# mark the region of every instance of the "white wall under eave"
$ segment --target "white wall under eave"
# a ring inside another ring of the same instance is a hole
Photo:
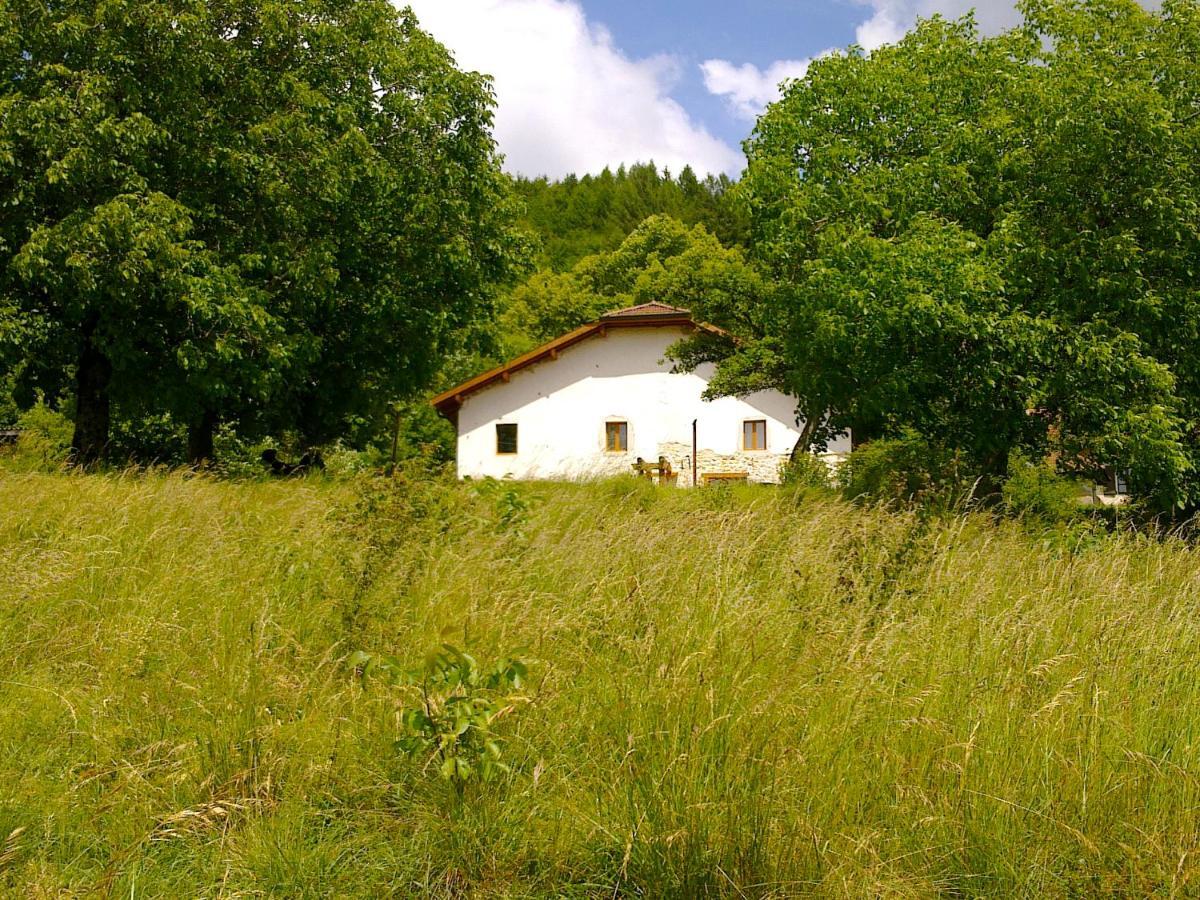
[[[675,327],[614,328],[564,350],[557,360],[548,360],[513,373],[510,379],[465,397],[458,414],[458,471],[460,478],[581,479],[628,472],[638,456],[650,461],[667,454],[683,485],[690,482],[692,422],[698,420],[700,472],[746,472],[755,481],[776,481],[779,464],[787,458],[799,436],[794,399],[773,391],[707,402],[701,398],[713,370],[709,365],[687,374],[674,374],[664,352],[685,334]],[[754,419],[767,421],[767,451],[742,451],[743,422]],[[605,451],[605,423],[615,421],[628,422],[630,448],[626,454]],[[519,449],[515,456],[496,453],[496,424],[517,424]],[[829,447],[830,454],[849,453],[850,439],[842,438]]]

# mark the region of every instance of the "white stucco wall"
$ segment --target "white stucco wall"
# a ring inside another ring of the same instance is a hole
[[[708,365],[688,374],[674,374],[664,351],[683,336],[681,328],[661,327],[611,328],[605,337],[595,336],[563,351],[557,360],[548,360],[513,373],[509,382],[498,382],[465,398],[458,414],[458,476],[530,479],[578,479],[628,472],[639,456],[651,462],[666,454],[685,485],[691,480],[692,420],[698,420],[699,472],[748,472],[752,481],[776,481],[780,463],[787,458],[799,436],[794,399],[773,391],[707,402],[701,396],[713,369]],[[741,451],[744,421],[767,420],[767,451]],[[605,452],[605,423],[614,421],[628,422],[629,452]],[[496,453],[496,424],[517,424],[519,449],[515,456]],[[828,448],[831,454],[849,453],[850,441],[845,437]]]

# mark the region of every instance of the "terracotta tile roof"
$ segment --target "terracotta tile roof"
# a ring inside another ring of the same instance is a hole
[[[690,310],[679,308],[656,302],[652,302],[608,312],[602,316],[602,320],[666,316],[679,317],[677,316],[690,317]]]

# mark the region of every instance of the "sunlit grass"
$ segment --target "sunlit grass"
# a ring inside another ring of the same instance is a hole
[[[997,896],[1194,895],[1200,891],[1200,556],[1179,541],[1037,534],[978,516],[935,522],[777,490],[656,491],[634,482],[513,488],[530,507],[500,528],[504,498],[495,490],[415,484],[390,494],[352,483],[234,484],[175,476],[0,476],[0,885],[16,896],[50,896],[94,890],[120,897],[245,896]],[[531,703],[504,724],[511,778],[468,790],[462,804],[433,771],[396,753],[397,696],[381,684],[364,688],[343,663],[352,650],[388,651],[415,661],[445,634],[486,658],[522,649],[533,661]]]

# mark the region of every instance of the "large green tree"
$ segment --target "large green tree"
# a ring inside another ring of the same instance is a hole
[[[641,222],[614,250],[585,257],[566,273],[538,272],[511,293],[499,322],[509,355],[559,336],[614,309],[655,301],[689,309],[699,297],[705,297],[708,308],[739,310],[755,307],[767,286],[740,248],[727,248],[702,225],[690,226],[671,217],[656,214]]]
[[[754,309],[732,318],[720,307],[700,311],[741,338],[721,345],[709,338],[682,349],[686,361],[718,360],[730,393],[763,378],[797,395],[810,418],[829,413],[811,440],[846,426],[880,436],[915,428],[934,441],[965,451],[981,473],[1001,476],[1011,449],[1056,453],[1065,469],[1092,474],[1109,465],[1129,470],[1136,489],[1165,507],[1200,500],[1200,334],[1200,79],[1195,62],[1200,44],[1200,6],[1193,0],[1166,0],[1159,12],[1148,12],[1132,0],[1026,0],[1024,26],[996,38],[982,38],[971,21],[927,20],[901,42],[868,55],[854,49],[815,63],[760,120],[748,144],[749,166],[742,188],[751,210],[756,255],[775,283]]]
[[[192,457],[210,456],[217,421],[231,420],[247,431],[295,430],[309,444],[327,440],[426,384],[463,327],[488,310],[494,291],[523,251],[506,177],[501,173],[491,133],[493,97],[486,78],[458,70],[446,50],[420,29],[413,16],[382,0],[10,0],[0,5],[0,287],[1,334],[17,334],[4,358],[28,397],[34,388],[74,397],[75,451],[83,462],[103,455],[114,403],[124,412],[167,411],[189,425]]]

